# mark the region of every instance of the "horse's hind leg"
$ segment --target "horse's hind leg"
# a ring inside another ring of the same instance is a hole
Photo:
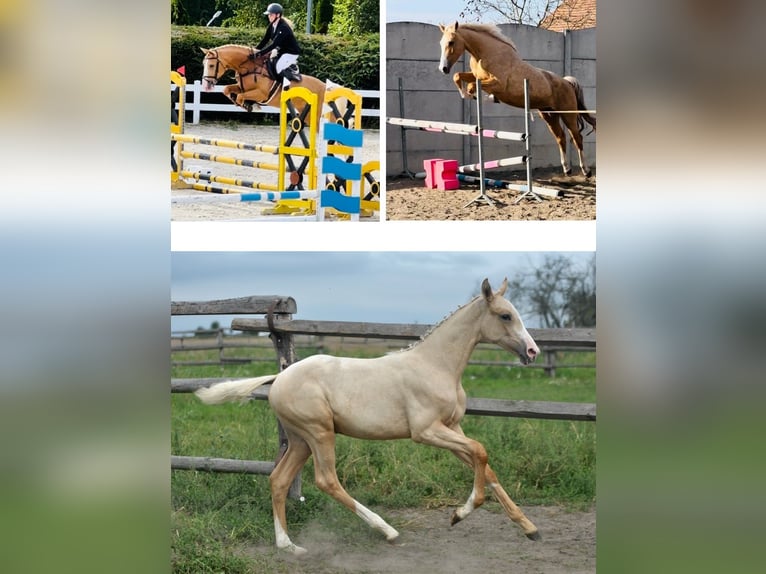
[[[354,499],[347,493],[338,480],[335,464],[335,435],[333,429],[326,429],[319,432],[312,432],[309,439],[312,452],[314,456],[315,472],[315,480],[318,487],[357,515],[371,527],[383,533],[388,541],[392,541],[398,537],[399,533],[379,516]]]
[[[575,146],[578,152],[579,160],[581,169],[584,176],[589,178],[592,174],[591,170],[587,165],[584,154],[584,149],[583,138],[577,120],[577,114],[564,114],[564,122]]]
[[[451,428],[446,426],[440,422],[436,422],[423,431],[412,435],[413,440],[441,448],[447,449],[466,462],[474,471],[474,481],[473,488],[466,503],[461,507],[455,510],[451,518],[451,524],[453,525],[463,519],[475,509],[483,504],[485,497],[485,469],[487,462],[487,452],[482,444],[465,436],[459,426]]]
[[[550,131],[556,140],[559,147],[561,163],[564,175],[567,176],[571,175],[571,170],[566,151],[566,136],[560,122],[559,114],[550,114],[541,111],[540,115],[547,125]]]
[[[493,470],[492,470],[488,464],[485,467],[485,477],[486,483],[490,488],[497,499],[503,507],[510,519],[521,527],[527,537],[533,540],[538,540],[540,537],[537,527],[528,519],[517,505],[512,500],[500,484]],[[458,458],[469,466],[473,468],[472,459],[456,451],[452,451]],[[458,425],[452,429],[462,434],[462,430]]]
[[[487,464],[486,471],[486,479],[488,485],[497,499],[503,507],[510,519],[521,527],[527,537],[533,540],[538,540],[540,537],[537,527],[528,519],[517,505],[512,500],[500,484],[494,472]]]
[[[301,469],[312,452],[304,440],[288,430],[288,448],[270,475],[270,480],[276,543],[278,548],[288,550],[294,554],[306,553],[305,549],[292,543],[287,533],[285,504],[289,488],[295,477]]]

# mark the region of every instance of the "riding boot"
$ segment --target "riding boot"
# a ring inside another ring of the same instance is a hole
[[[298,66],[294,64],[282,70],[283,82],[283,90],[288,90],[290,86],[290,81],[300,81],[301,77],[298,71]]]
[[[275,61],[270,58],[266,60],[267,70],[270,78],[276,81],[279,79],[280,75],[276,70]]]

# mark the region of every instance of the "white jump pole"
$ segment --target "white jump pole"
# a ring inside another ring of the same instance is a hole
[[[479,160],[478,164],[479,172],[480,195],[476,197],[462,207],[464,208],[476,202],[483,202],[490,206],[494,207],[494,202],[486,195],[485,174],[485,168],[483,158],[483,140],[482,117],[482,106],[481,81],[476,77],[477,124],[478,152]]]
[[[527,189],[514,202],[514,204],[518,203],[522,199],[529,194],[540,203],[543,200],[533,191],[531,171],[531,149],[530,118],[529,81],[525,77],[524,82],[525,115],[524,113],[525,123],[525,130],[526,134],[525,145],[527,159],[526,163],[527,185]]]

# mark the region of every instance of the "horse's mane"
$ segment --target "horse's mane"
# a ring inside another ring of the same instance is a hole
[[[225,44],[217,47],[215,48],[216,50],[226,48],[241,48],[250,50],[253,49],[249,46],[244,45],[240,44],[236,44],[228,43],[230,44]]]
[[[412,349],[421,343],[432,333],[449,319],[457,313],[482,297],[480,294],[466,303],[460,306],[446,316],[440,321],[434,325],[416,341],[412,343],[407,347],[396,352],[400,352]]]
[[[459,25],[458,30],[466,29],[472,31],[489,35],[497,40],[510,46],[513,50],[518,52],[517,48],[512,40],[506,36],[502,34],[497,25],[493,24],[471,23],[463,23]]]

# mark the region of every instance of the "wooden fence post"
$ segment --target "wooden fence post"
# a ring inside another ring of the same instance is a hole
[[[547,376],[555,379],[556,373],[556,350],[544,350],[545,366],[544,370]]]
[[[275,329],[275,318],[274,309],[278,303],[275,303],[269,311],[267,318],[270,333],[269,336],[275,349],[280,372],[296,361],[294,340],[292,335],[288,333],[281,333]],[[279,452],[277,460],[274,462],[278,463],[288,446],[288,440],[285,432],[280,422],[278,420],[279,446]],[[288,497],[296,499],[300,498],[301,494],[301,473],[299,472],[292,483],[288,492]],[[292,314],[279,314],[275,316],[279,320],[288,320],[292,319]]]

